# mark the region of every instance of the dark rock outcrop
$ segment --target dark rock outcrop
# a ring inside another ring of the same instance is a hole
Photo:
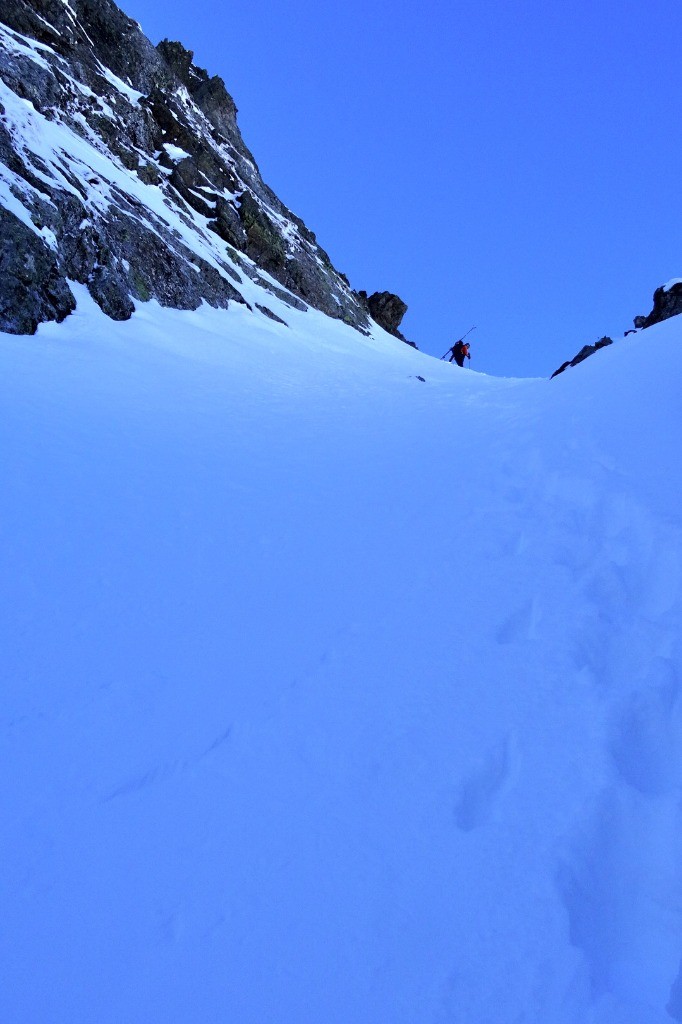
[[[634,318],[634,325],[636,329],[647,328],[664,320],[682,313],[682,279],[667,287],[663,286],[656,289],[653,298],[653,310],[646,316],[638,316]]]
[[[203,300],[217,307],[246,300],[252,282],[296,309],[313,307],[367,334],[370,315],[395,335],[406,306],[388,292],[367,299],[354,292],[302,221],[289,211],[265,184],[237,126],[237,109],[222,80],[194,65],[192,51],[166,39],[155,48],[134,21],[107,0],[4,0],[0,14],[0,159],[6,191],[0,293],[4,330],[32,332],[43,319],[62,319],[74,305],[67,280],[84,283],[103,310],[117,320],[131,316],[135,301],[152,299],[177,308],[196,308]]]
[[[48,246],[40,243],[39,238],[17,218],[0,208],[0,331],[15,334],[33,334],[40,322],[54,320],[61,322],[76,306],[72,292],[60,274],[56,259]]]
[[[408,307],[400,297],[390,292],[376,292],[369,296],[364,291],[360,291],[358,295],[366,306],[372,319],[385,330],[402,341],[416,348],[414,343],[408,341],[399,330],[400,325]]]
[[[613,344],[613,340],[610,337],[604,336],[592,345],[585,345],[573,359],[564,363],[551,375],[551,379],[563,372],[569,367],[575,366],[586,359],[595,352],[609,345]]]
[[[388,332],[397,335],[398,329],[407,310],[407,305],[396,295],[386,292],[374,292],[368,299],[368,308],[373,319]]]

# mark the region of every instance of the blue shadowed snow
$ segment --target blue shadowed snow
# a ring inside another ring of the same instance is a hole
[[[2,759],[2,1019],[18,1024],[202,1024],[228,1020],[246,1024],[415,1024],[662,1024],[681,1019],[680,804],[682,737],[679,454],[682,327],[674,320],[606,349],[554,381],[494,379],[431,360],[379,332],[370,341],[319,314],[278,308],[289,328],[237,308],[182,313],[147,304],[127,323],[112,323],[78,290],[79,310],[62,325],[42,325],[36,338],[1,338]]]

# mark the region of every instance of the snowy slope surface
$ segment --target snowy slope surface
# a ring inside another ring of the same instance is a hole
[[[144,304],[127,323],[108,321],[77,285],[78,311],[61,325],[43,324],[34,338],[3,337],[0,345],[2,489],[2,964],[0,1019],[15,1024],[446,1024],[663,1024],[682,1020],[682,768],[680,403],[682,327],[678,317],[603,351],[555,381],[494,379],[431,360],[377,331],[370,340],[318,313],[286,309],[287,328],[238,307],[180,312]]]

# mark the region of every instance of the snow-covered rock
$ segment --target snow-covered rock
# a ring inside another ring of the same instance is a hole
[[[14,333],[33,329],[44,318],[62,319],[74,305],[67,281],[84,282],[97,303],[114,320],[130,317],[135,301],[155,298],[163,305],[194,310],[204,301],[223,308],[231,301],[245,302],[252,283],[259,285],[263,307],[270,309],[269,296],[277,296],[295,308],[311,306],[366,332],[369,321],[368,305],[336,270],[310,230],[266,186],[237,126],[235,105],[222,80],[193,65],[192,54],[178,43],[165,41],[155,48],[134,23],[109,0],[5,0],[0,11],[0,207],[21,223],[10,226],[16,258],[0,274],[0,328]],[[46,263],[51,267],[47,279],[40,269]]]

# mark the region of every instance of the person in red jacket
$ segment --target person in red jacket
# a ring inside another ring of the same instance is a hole
[[[450,357],[449,362],[455,361],[459,367],[464,367],[464,358],[471,359],[469,351],[470,347],[469,343],[465,343],[461,340],[458,340],[450,351]]]

